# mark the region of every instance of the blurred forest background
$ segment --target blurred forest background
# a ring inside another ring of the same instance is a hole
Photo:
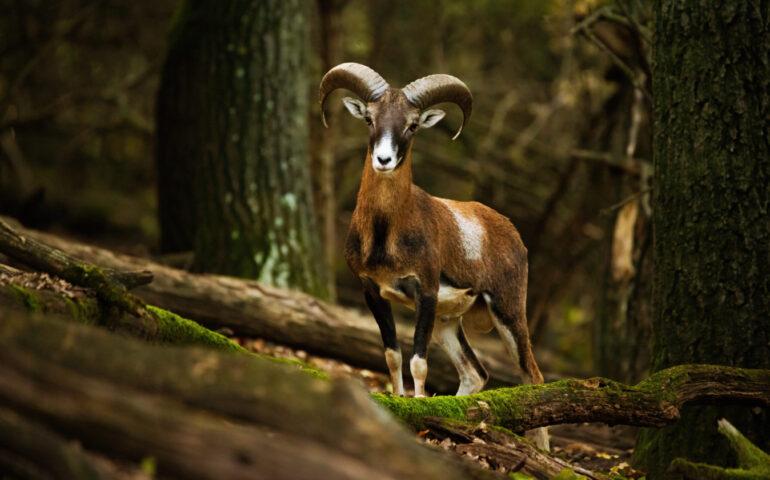
[[[322,73],[343,60],[369,64],[395,86],[432,73],[449,73],[465,81],[474,94],[474,114],[456,142],[449,141],[461,114],[451,106],[439,127],[423,132],[414,147],[414,182],[435,196],[484,202],[509,217],[520,231],[530,254],[529,322],[538,357],[547,371],[573,375],[596,373],[631,382],[643,378],[649,365],[649,325],[651,236],[649,190],[651,143],[649,84],[649,4],[634,0],[616,2],[610,12],[599,0],[465,1],[375,1],[321,0],[310,2],[298,28],[306,30],[307,66],[301,85],[307,96],[305,116],[310,133],[306,152],[312,184],[316,223],[325,266],[323,295],[347,305],[363,306],[358,282],[349,273],[341,256],[344,236],[355,202],[367,140],[364,128],[342,110],[340,92],[328,102],[331,129],[323,129],[316,97]],[[190,255],[164,252],[159,226],[156,103],[173,23],[182,13],[185,1],[157,0],[153,2],[2,0],[0,22],[0,214],[16,217],[27,226],[57,232],[128,253],[153,256],[172,264],[190,266]]]

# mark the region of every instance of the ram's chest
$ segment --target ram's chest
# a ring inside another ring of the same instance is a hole
[[[385,216],[375,215],[371,222],[362,225],[352,224],[346,241],[345,254],[347,262],[356,274],[369,276],[374,273],[384,273],[397,276],[406,270],[410,270],[415,263],[430,253],[428,241],[422,233],[407,230],[399,229]]]

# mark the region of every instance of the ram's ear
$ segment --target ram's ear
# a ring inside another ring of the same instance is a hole
[[[445,116],[445,112],[439,109],[433,109],[425,111],[421,115],[419,121],[419,127],[423,129],[432,127],[437,123]]]
[[[367,108],[365,103],[360,100],[350,97],[343,98],[343,102],[345,106],[352,116],[359,119],[364,119],[366,115]]]

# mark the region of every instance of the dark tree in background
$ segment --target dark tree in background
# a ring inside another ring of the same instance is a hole
[[[194,269],[258,279],[276,285],[297,288],[323,296],[326,288],[321,269],[320,247],[313,212],[308,153],[308,107],[309,3],[303,0],[239,1],[190,0],[182,2],[171,29],[170,43],[158,98],[158,147],[159,209],[163,251],[195,250]]]
[[[697,1],[663,0],[657,1],[653,78],[655,102],[654,252],[656,257],[654,279],[654,371],[682,363],[708,363],[756,368],[770,368],[770,216],[770,149],[767,133],[770,129],[770,2],[725,2],[707,7]],[[687,409],[675,426],[642,434],[636,455],[653,478],[662,478],[671,460],[677,456],[718,465],[727,464],[730,452],[726,441],[717,434],[716,420],[724,416],[766,452],[770,447],[770,420],[767,409],[739,407],[700,407]]]

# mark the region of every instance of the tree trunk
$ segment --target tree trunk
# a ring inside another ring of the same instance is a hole
[[[338,244],[336,240],[336,224],[337,216],[335,180],[336,175],[335,160],[336,130],[317,128],[318,138],[313,142],[315,152],[314,159],[317,182],[315,186],[318,202],[318,209],[321,226],[324,266],[327,276],[327,288],[330,302],[336,302],[336,260],[339,256]],[[343,40],[342,9],[347,0],[317,0],[317,6],[320,18],[320,54],[322,62],[322,71],[326,72],[343,61]],[[327,106],[326,119],[334,123],[333,119],[339,111],[339,103]]]
[[[697,1],[657,0],[653,80],[655,97],[654,176],[654,333],[653,372],[681,363],[703,362],[752,368],[770,368],[770,275],[770,219],[767,208],[770,203],[770,149],[767,134],[770,129],[770,26],[769,2],[726,2],[707,6]],[[674,456],[724,466],[735,462],[726,442],[716,431],[717,418],[725,417],[763,450],[770,449],[770,413],[767,408],[686,408],[680,421],[667,429],[643,433],[635,457],[653,478],[662,478]]]
[[[252,278],[278,286],[296,288],[323,297],[326,291],[312,201],[307,142],[309,20],[307,4],[304,0],[224,1],[183,1],[172,29],[170,45],[158,99],[158,132],[159,206],[164,251],[193,247],[195,270]]]
[[[315,379],[291,368],[246,355],[227,355],[208,350],[156,347],[80,325],[36,317],[21,316],[2,311],[0,329],[0,470],[7,471],[3,464],[16,457],[34,465],[59,449],[43,452],[22,448],[13,437],[3,436],[6,409],[29,421],[45,425],[52,435],[77,439],[84,449],[108,455],[113,459],[138,464],[142,459],[153,458],[160,478],[193,478],[197,479],[242,478],[288,479],[303,478],[389,479],[394,478],[501,478],[415,443],[413,435],[377,408],[358,384]],[[83,476],[66,478],[95,478],[86,464]]]

